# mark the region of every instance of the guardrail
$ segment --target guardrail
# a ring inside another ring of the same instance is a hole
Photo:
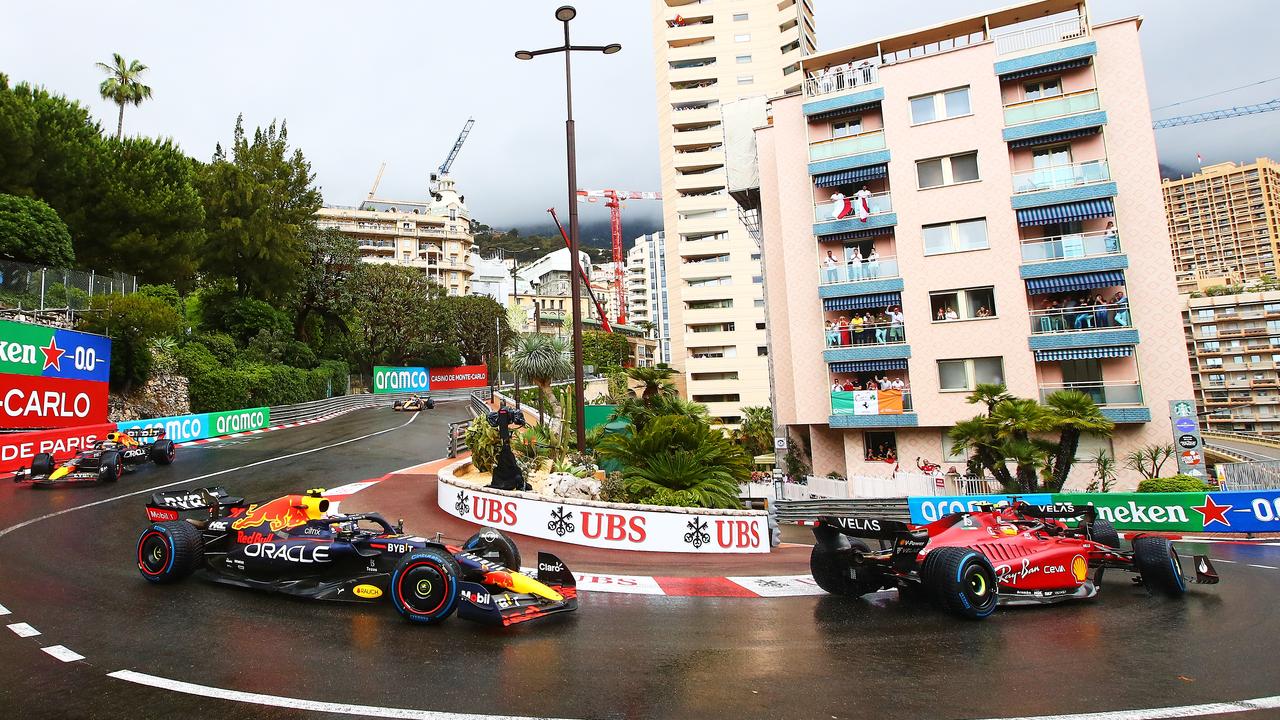
[[[822,515],[832,515],[882,518],[909,522],[911,515],[906,498],[865,498],[863,499],[827,499],[780,501],[775,503],[778,521],[783,522],[811,521]]]
[[[1202,431],[1202,436],[1206,438],[1213,438],[1229,440],[1237,440],[1254,444],[1280,448],[1280,438],[1276,438],[1246,433],[1211,431]]]
[[[415,393],[377,394],[367,393],[337,396],[298,404],[277,406],[269,408],[272,425],[305,421],[351,410],[382,405],[388,406],[396,400],[408,399]],[[465,389],[429,393],[437,401],[447,401],[464,399],[469,396],[471,391]]]
[[[466,432],[471,422],[469,419],[462,421],[457,421],[449,423],[448,436],[448,457],[455,458],[462,453],[470,451],[466,441]]]

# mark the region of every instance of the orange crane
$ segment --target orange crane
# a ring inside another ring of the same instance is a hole
[[[612,249],[618,310],[617,323],[626,324],[626,298],[624,284],[624,259],[621,219],[622,203],[628,200],[661,200],[661,192],[640,192],[609,189],[601,190],[585,190],[579,189],[577,193],[579,202],[598,202],[602,197],[610,210]]]

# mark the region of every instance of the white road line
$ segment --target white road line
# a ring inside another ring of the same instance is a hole
[[[26,623],[15,623],[6,626],[19,637],[30,637],[42,634],[37,629]]]
[[[1250,567],[1258,568],[1263,569],[1273,569],[1271,570],[1278,569],[1274,566],[1255,564],[1246,564]]]
[[[1280,708],[1280,696],[1269,696],[1256,699],[1171,707],[1053,715],[1000,718],[991,718],[987,720],[1162,720],[1244,712],[1266,709]]]
[[[109,677],[134,683],[172,691],[205,697],[283,708],[380,718],[399,718],[411,720],[535,720],[527,717],[468,714],[326,702],[231,690],[184,682],[127,670],[108,673]]]
[[[0,616],[7,615],[8,615],[12,612],[4,606],[0,604]]]
[[[0,538],[10,533],[36,523],[65,514],[172,487],[203,480],[225,474],[326,450],[384,434],[401,429],[416,420],[418,415],[414,414],[407,421],[397,426],[323,446],[263,460],[206,474],[120,495],[42,515],[0,530]]]
[[[48,647],[40,648],[46,653],[63,662],[71,662],[85,659],[83,656],[61,645],[54,645]]]
[[[1223,559],[1211,558],[1211,562],[1218,563],[1237,564],[1237,561],[1225,560]]]

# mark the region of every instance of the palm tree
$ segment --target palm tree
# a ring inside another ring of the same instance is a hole
[[[1046,409],[1034,400],[1023,398],[1012,397],[996,402],[989,416],[997,439],[1003,441],[1004,457],[1015,460],[1018,485],[1021,492],[1034,492],[1037,488],[1037,470],[1043,459],[1043,450],[1031,439],[1033,434],[1047,431],[1052,428]]]
[[[969,472],[974,475],[980,475],[982,470],[988,471],[1008,491],[1017,491],[1017,484],[1006,466],[1003,444],[995,435],[995,429],[988,416],[979,415],[970,419],[957,422],[949,433],[952,443],[951,454],[971,453]]]
[[[645,427],[632,432],[607,434],[596,449],[600,459],[617,462],[622,468],[623,480],[629,493],[638,502],[647,504],[717,508],[741,508],[737,486],[750,478],[751,462],[744,449],[704,422],[682,416],[662,416],[654,419]]]
[[[1060,437],[1053,460],[1048,491],[1057,492],[1063,487],[1073,464],[1078,447],[1081,434],[1086,433],[1108,437],[1114,432],[1115,424],[1103,415],[1090,395],[1074,390],[1059,390],[1045,398],[1048,419],[1054,429],[1058,430]]]
[[[115,102],[119,107],[117,139],[122,138],[123,116],[125,104],[137,106],[144,100],[152,97],[152,88],[142,83],[140,77],[149,68],[135,59],[128,62],[118,53],[113,53],[113,64],[96,63],[97,67],[107,73],[108,77],[100,85],[101,98]]]
[[[771,408],[767,406],[743,406],[740,426],[735,437],[744,444],[750,454],[754,457],[771,451],[774,428]]]
[[[628,368],[626,372],[629,378],[645,385],[641,396],[646,405],[652,405],[654,397],[660,394],[670,396],[676,395],[675,385],[671,379],[674,372],[670,367],[645,367],[641,368]]]
[[[1014,395],[1009,394],[1005,385],[997,383],[978,383],[973,392],[966,398],[966,402],[973,404],[983,403],[986,407],[988,415],[992,413],[996,405],[1001,401],[1014,399]]]
[[[573,372],[571,351],[563,340],[551,336],[534,333],[526,333],[518,336],[511,353],[510,362],[513,371],[539,388],[540,399],[539,420],[541,424],[543,414],[541,408],[541,402],[544,397],[552,403],[552,413],[558,416],[559,412],[558,406],[551,392],[551,385],[554,381],[567,376]]]

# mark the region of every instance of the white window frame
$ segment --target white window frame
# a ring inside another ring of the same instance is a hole
[[[986,320],[998,317],[995,311],[995,299],[994,286],[977,286],[973,287],[948,290],[933,291],[929,292],[931,323],[949,323]],[[939,320],[934,317],[933,301],[936,296],[952,295],[956,296],[955,309],[959,317],[954,320]],[[970,292],[989,291],[992,299],[991,315],[984,317],[975,316],[977,309],[970,300]]]
[[[969,152],[957,153],[945,156],[924,159],[916,161],[917,171],[917,181],[918,189],[923,190],[982,181],[980,168],[977,164],[977,150]],[[955,181],[952,165],[953,158],[973,156],[975,167],[978,167],[978,177],[971,180]],[[924,186],[920,184],[920,166],[925,163],[939,162],[942,170],[942,183],[935,185]]]
[[[910,97],[908,101],[908,108],[911,119],[911,126],[921,125],[969,116],[973,114],[972,98],[970,91],[971,87],[966,85]],[[969,112],[955,115],[947,115],[945,96],[950,93],[961,91],[965,91],[968,98]],[[934,106],[934,118],[927,120],[916,121],[912,105],[915,101],[926,97],[932,97]]]
[[[734,38],[734,42],[736,43],[751,42],[751,33],[744,33],[742,34],[735,34]]]
[[[1033,80],[1023,83],[1023,100],[1027,101],[1058,97],[1064,94],[1061,75],[1056,77]],[[1051,95],[1044,94],[1045,85],[1056,84],[1057,88],[1057,92]],[[1030,88],[1035,87],[1035,97],[1032,97],[1033,92]]]
[[[990,241],[989,230],[986,224],[986,218],[973,218],[963,220],[953,221],[949,223],[939,223],[922,226],[922,246],[924,242],[924,230],[929,228],[942,227],[946,226],[950,228],[951,240],[951,249],[939,251],[930,251],[926,245],[923,249],[926,257],[964,252],[970,252],[990,249]],[[962,224],[982,221],[986,243],[983,247],[963,248],[958,247],[959,234],[958,227]]]
[[[752,62],[752,55],[737,55],[736,60],[737,64],[747,64]]]
[[[853,136],[863,133],[861,116],[831,123],[831,135],[832,139]]]
[[[995,359],[1000,362],[1000,371],[1001,379],[1007,378],[1003,366],[1003,356],[986,356],[988,357],[941,359],[936,361],[939,383],[939,393],[948,393],[972,392],[976,387],[976,376],[975,361]],[[967,387],[961,388],[947,388],[942,386],[942,378],[941,367],[942,363],[963,363],[965,367]]]
[[[737,85],[749,85],[754,83],[753,75],[737,75]]]
[[[749,20],[749,13],[745,12],[733,14],[732,19],[734,22],[747,21]]]

